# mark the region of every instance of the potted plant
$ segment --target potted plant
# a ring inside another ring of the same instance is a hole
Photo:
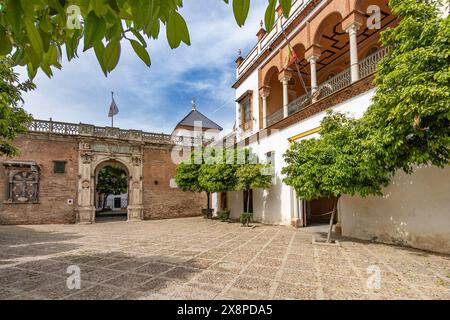
[[[223,222],[227,222],[229,220],[230,214],[230,210],[226,209],[221,209],[223,210],[218,211],[218,218]]]
[[[250,227],[250,223],[253,217],[253,213],[249,213],[243,212],[240,217],[240,221],[243,227]]]
[[[205,219],[211,219],[213,215],[214,209],[202,209],[201,212],[202,210],[202,214],[204,218]]]

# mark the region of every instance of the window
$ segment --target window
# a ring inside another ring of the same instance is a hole
[[[252,104],[252,93],[251,91],[247,91],[239,100],[238,98],[238,102],[240,106],[241,126],[244,131],[246,131],[253,128]]]
[[[12,161],[4,163],[8,180],[7,191],[7,201],[11,203],[35,203],[39,201],[39,168],[35,162],[18,162]]]
[[[270,168],[268,174],[273,175],[275,174],[275,152],[273,151],[266,153],[266,164],[270,165]]]
[[[251,115],[250,96],[248,96],[241,102],[242,114],[242,122],[244,130],[247,130],[251,128],[251,123],[252,119]]]
[[[66,166],[66,162],[64,161],[55,161],[53,162],[54,166],[54,173],[57,174],[64,174],[65,172]]]

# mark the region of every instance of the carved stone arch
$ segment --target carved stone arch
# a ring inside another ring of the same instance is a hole
[[[342,22],[343,20],[343,16],[341,12],[337,11],[334,11],[330,12],[322,19],[320,21],[312,31],[313,31],[313,35],[312,40],[313,38],[313,44],[318,45],[320,45],[324,32],[329,28],[333,28],[336,26],[336,22]]]
[[[261,87],[268,86],[270,86],[270,81],[274,76],[274,74],[277,78],[280,71],[278,67],[279,66],[272,65],[270,66],[266,66],[269,68],[265,68],[264,67],[265,71],[263,69],[262,76],[262,83]]]
[[[78,180],[78,205],[79,203],[77,219],[77,223],[89,224],[95,222],[95,193],[96,181],[99,170],[106,165],[114,163],[120,164],[127,171],[129,183],[128,184],[128,198],[129,198],[127,211],[128,215],[128,221],[138,221],[143,220],[143,185],[142,181],[143,167],[142,155],[134,153],[132,149],[124,148],[117,148],[118,152],[110,152],[114,149],[108,143],[100,145],[96,151],[94,150],[88,154],[82,149],[83,143],[80,143],[80,160]]]
[[[100,170],[109,165],[114,165],[112,164],[117,163],[121,165],[126,171],[129,176],[131,173],[131,158],[128,162],[124,157],[118,157],[104,156],[102,157],[98,157],[95,162],[94,161],[92,165],[95,169],[94,173],[97,174]]]

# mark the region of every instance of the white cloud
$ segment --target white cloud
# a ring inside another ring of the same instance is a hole
[[[234,61],[239,49],[248,49],[256,43],[256,33],[259,27],[259,21],[264,14],[265,0],[252,3],[251,13],[245,27],[239,28],[234,19],[231,6],[227,6],[220,0],[186,0],[181,12],[189,26],[192,45],[170,50],[162,29],[159,40],[149,43],[152,59],[152,68],[146,68],[128,45],[124,46],[119,66],[108,78],[104,77],[92,52],[80,53],[79,59],[64,63],[62,71],[55,71],[55,76],[50,80],[40,73],[35,81],[39,88],[25,96],[25,108],[37,118],[47,119],[51,117],[56,121],[92,123],[98,125],[108,125],[110,120],[106,117],[110,101],[110,91],[115,91],[120,113],[115,123],[120,127],[159,132],[170,132],[174,126],[190,109],[190,98],[196,94],[200,110],[225,127],[232,126],[234,117],[234,91],[231,86],[235,79]]]

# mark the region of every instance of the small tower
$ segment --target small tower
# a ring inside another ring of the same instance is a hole
[[[172,134],[174,136],[194,137],[197,138],[200,136],[206,139],[217,139],[219,135],[223,128],[197,110],[197,105],[195,97],[192,100],[192,109],[176,126]]]

